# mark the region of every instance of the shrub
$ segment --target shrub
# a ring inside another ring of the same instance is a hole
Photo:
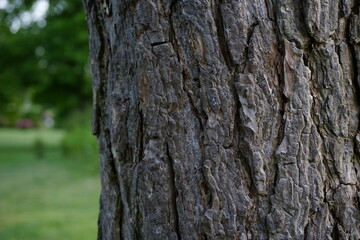
[[[43,140],[38,137],[39,138],[36,138],[33,144],[33,148],[34,152],[37,157],[42,159],[43,157],[44,159],[45,149],[45,145],[43,141]]]
[[[90,118],[84,120],[74,117],[76,118],[72,118],[72,126],[68,128],[62,141],[61,145],[63,154],[69,159],[71,159],[77,162],[81,163],[81,167],[85,171],[89,171],[93,173],[98,172],[99,164],[99,158],[97,142],[96,138],[92,135],[91,131],[91,127]],[[88,116],[91,114],[85,114],[84,116]],[[81,116],[80,114],[76,116]]]

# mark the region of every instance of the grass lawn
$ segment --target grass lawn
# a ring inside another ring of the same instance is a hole
[[[32,148],[35,141],[39,140],[45,143],[49,147],[58,147],[61,140],[65,132],[61,130],[37,129],[0,129],[0,150],[13,148],[22,150],[23,149],[27,149]]]
[[[59,147],[59,143],[64,132],[57,130],[22,130],[0,129],[0,240],[49,240],[66,239],[73,240],[96,239],[97,233],[97,213],[98,215],[100,185],[98,176],[88,173],[81,168],[82,164],[73,159],[66,159],[62,154]],[[43,158],[38,158],[32,147],[39,137],[45,145],[45,154]]]

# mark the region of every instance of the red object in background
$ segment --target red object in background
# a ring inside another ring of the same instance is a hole
[[[18,128],[33,128],[34,126],[34,124],[32,120],[30,119],[21,119],[17,121],[16,126]]]

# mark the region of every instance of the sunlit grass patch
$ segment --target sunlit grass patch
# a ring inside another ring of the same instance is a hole
[[[7,130],[3,132],[0,129],[0,240],[8,240],[71,239],[95,239],[97,235],[97,222],[99,191],[100,187],[98,176],[88,173],[81,168],[81,164],[77,164],[76,159],[65,158],[59,148],[62,132],[42,132],[47,149],[44,154],[43,158],[38,158],[31,149],[23,146],[31,147],[37,133],[33,130],[22,137],[18,130],[11,131]],[[12,138],[12,144],[7,142],[4,136]]]
[[[64,131],[56,129],[0,129],[0,149],[9,149],[14,148],[18,149],[20,148],[24,149],[26,148],[30,148],[34,146],[35,142],[39,140],[43,142],[45,146],[50,147],[57,147],[61,141],[64,135]]]

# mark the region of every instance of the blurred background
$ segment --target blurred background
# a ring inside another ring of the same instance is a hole
[[[97,230],[98,203],[100,188],[98,173],[98,156],[96,139],[91,134],[91,105],[92,97],[89,67],[87,29],[81,0],[0,0],[0,240],[8,240],[95,239]]]

